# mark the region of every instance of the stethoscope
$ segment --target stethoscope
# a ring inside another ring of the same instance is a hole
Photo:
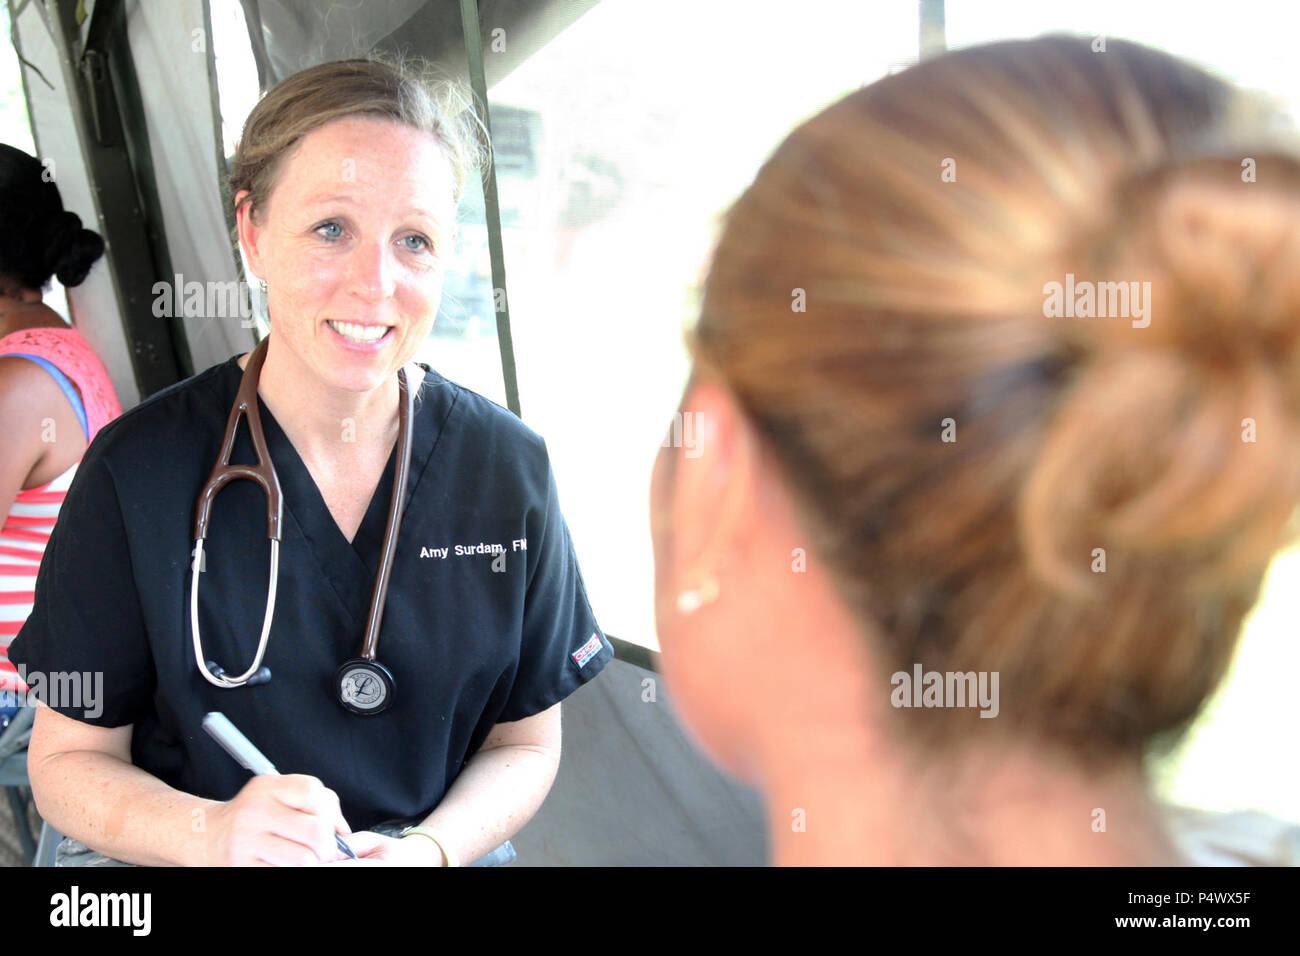
[[[271,679],[270,669],[261,665],[269,637],[275,603],[283,508],[282,493],[261,426],[257,395],[261,369],[268,345],[264,339],[249,356],[234,404],[229,415],[221,454],[198,498],[194,533],[195,539],[190,605],[194,653],[200,674],[212,685],[226,689],[265,683]],[[212,501],[224,485],[236,478],[248,478],[260,484],[267,495],[268,535],[270,542],[270,573],[263,625],[255,660],[243,674],[233,678],[213,660],[206,660],[202,652],[198,610],[198,585]],[[412,433],[412,398],[404,370],[399,369],[399,433],[396,474],[381,558],[360,655],[343,663],[335,673],[334,687],[340,704],[354,713],[371,716],[391,707],[395,685],[391,671],[375,659],[379,632],[400,526],[409,468]],[[246,416],[249,434],[258,460],[257,465],[229,464],[241,415]]]

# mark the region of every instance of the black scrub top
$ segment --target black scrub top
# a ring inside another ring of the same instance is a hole
[[[235,796],[250,775],[200,729],[208,711],[221,710],[283,773],[311,773],[339,794],[344,815],[355,830],[430,813],[497,722],[518,721],[553,706],[601,671],[613,655],[587,600],[543,440],[501,407],[427,369],[417,394],[407,498],[376,655],[395,677],[394,705],[376,717],[351,714],[338,703],[333,681],[340,664],[360,653],[394,482],[395,449],[353,542],[348,543],[283,429],[259,401],[263,430],[284,493],[277,606],[264,661],[274,676],[264,685],[222,690],[199,676],[193,653],[189,606],[195,503],[217,457],[242,374],[235,358],[154,395],[100,431],[80,464],[39,569],[33,611],[9,649],[10,660],[25,666],[35,695],[42,696],[33,674],[82,673],[87,699],[45,700],[64,715],[106,728],[133,724],[132,762],[182,791],[221,801]],[[257,483],[240,479],[225,486],[215,499],[200,580],[200,621],[204,656],[236,675],[250,667],[261,632],[269,566],[265,496]],[[245,421],[241,422],[232,462],[256,462]],[[50,691],[73,684],[46,678]],[[89,699],[102,671],[102,692]]]

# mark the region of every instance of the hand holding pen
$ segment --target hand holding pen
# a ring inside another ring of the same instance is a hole
[[[303,775],[282,775],[221,713],[211,712],[204,718],[202,726],[233,758],[256,775],[232,800],[222,804],[214,813],[213,835],[215,864],[254,865],[308,865],[342,858],[341,854],[356,858],[339,834],[351,832],[341,812],[337,795],[314,777]]]

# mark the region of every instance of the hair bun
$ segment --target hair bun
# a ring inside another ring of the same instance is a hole
[[[104,251],[104,240],[95,232],[82,228],[81,219],[75,214],[64,210],[49,225],[46,244],[46,260],[49,269],[66,288],[78,285],[84,280],[90,269]]]
[[[1081,278],[1146,285],[1145,326],[1122,317],[1058,318],[1065,341],[1082,349],[1078,375],[1049,422],[1041,453],[1025,484],[1021,501],[1021,527],[1033,567],[1061,591],[1080,594],[1112,577],[1162,567],[1186,587],[1216,591],[1261,573],[1288,535],[1288,522],[1300,501],[1300,271],[1300,164],[1290,157],[1259,159],[1260,182],[1242,181],[1240,159],[1202,160],[1159,168],[1118,188],[1110,219],[1076,243],[1066,260]],[[1088,574],[1089,555],[1104,548],[1111,563],[1106,576]],[[1133,564],[1116,568],[1117,554]]]
[[[1294,225],[1300,217],[1300,162],[1288,155],[1258,156],[1259,182],[1243,180],[1239,159],[1206,158],[1167,164],[1125,182],[1115,190],[1107,218],[1072,244],[1066,261],[1082,279],[1150,286],[1146,325],[1108,318],[1068,319],[1071,341],[1098,349],[1170,348],[1188,358],[1223,370],[1252,364],[1264,357],[1291,373],[1300,338],[1300,236]]]

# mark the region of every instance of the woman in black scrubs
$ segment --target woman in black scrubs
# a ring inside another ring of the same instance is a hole
[[[101,433],[86,456],[48,549],[30,617],[10,653],[28,672],[49,675],[31,744],[31,777],[40,812],[57,829],[110,858],[138,864],[302,864],[337,860],[336,832],[365,860],[446,865],[477,859],[517,831],[539,807],[554,779],[560,751],[560,700],[600,671],[613,655],[589,608],[542,439],[501,408],[410,361],[432,325],[472,147],[422,81],[381,63],[347,60],[303,71],[274,88],[249,115],[231,176],[240,240],[253,275],[266,284],[271,322],[255,405],[284,498],[275,610],[263,661],[272,678],[226,690],[199,670],[192,641],[190,583],[197,573],[201,654],[237,677],[257,655],[267,592],[267,495],[252,481],[232,481],[215,497],[200,562],[193,562],[195,503],[217,460],[249,355],[233,359],[153,396]],[[387,708],[363,714],[340,699],[339,665],[358,656],[375,588],[401,449],[399,369],[412,393],[409,469],[376,655],[393,682]],[[250,777],[199,728],[205,712],[223,711],[285,776]],[[253,464],[258,457],[246,426],[239,427],[230,461]]]

